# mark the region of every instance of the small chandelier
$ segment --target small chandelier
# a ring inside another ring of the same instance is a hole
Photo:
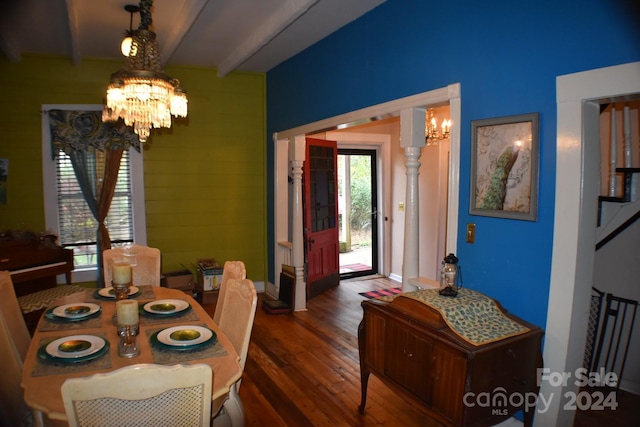
[[[102,121],[116,121],[121,118],[127,126],[132,126],[134,131],[138,135],[141,142],[145,142],[150,135],[151,128],[171,128],[171,116],[182,117],[187,117],[187,100],[186,93],[179,81],[164,74],[161,65],[160,55],[155,33],[149,30],[152,20],[150,11],[152,4],[152,0],[141,0],[139,8],[141,17],[140,24],[137,30],[131,31],[131,46],[123,68],[112,74],[106,95],[106,104],[103,109]]]
[[[426,146],[433,146],[437,145],[439,141],[445,139],[449,138],[450,133],[451,121],[448,119],[443,120],[441,126],[441,130],[439,131],[434,109],[428,109],[426,113],[425,132],[425,140]]]

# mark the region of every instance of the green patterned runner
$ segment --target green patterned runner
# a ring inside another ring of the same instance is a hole
[[[398,297],[410,298],[424,303],[435,309],[440,313],[447,324],[454,332],[470,344],[478,346],[482,345],[527,332],[529,329],[509,318],[499,309],[494,300],[480,293],[469,289],[461,288],[456,297],[444,297],[438,294],[438,289],[420,290],[387,297],[379,298],[389,302]]]

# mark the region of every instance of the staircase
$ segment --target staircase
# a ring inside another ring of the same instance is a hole
[[[596,251],[618,235],[640,218],[640,161],[640,145],[638,127],[639,118],[638,109],[640,102],[620,102],[603,105],[601,112],[601,128],[610,129],[606,136],[601,131],[602,161],[603,165],[602,180],[608,184],[608,196],[599,196],[598,205],[598,215],[596,235]],[[621,157],[622,161],[617,160]]]

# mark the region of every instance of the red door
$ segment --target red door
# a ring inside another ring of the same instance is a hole
[[[309,299],[339,284],[338,204],[337,179],[337,142],[306,138],[306,158],[303,168],[304,192],[304,206],[305,253],[307,266],[307,295]]]

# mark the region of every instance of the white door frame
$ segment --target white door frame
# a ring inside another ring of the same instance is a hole
[[[545,335],[544,364],[551,374],[571,374],[566,386],[552,387],[549,381],[542,381],[540,395],[550,402],[549,407],[535,416],[535,426],[572,425],[575,411],[563,410],[565,393],[576,393],[575,370],[582,367],[586,336],[593,272],[593,261],[595,250],[596,207],[592,202],[599,191],[600,170],[599,166],[600,148],[598,127],[599,119],[598,100],[633,93],[640,93],[640,62],[626,64],[571,74],[557,77],[557,144],[554,235],[548,311]]]
[[[378,193],[376,209],[378,213],[376,223],[378,230],[378,253],[372,255],[378,258],[378,265],[381,273],[386,276],[390,275],[391,265],[391,257],[390,238],[391,228],[389,222],[384,220],[384,216],[390,216],[391,206],[391,199],[390,195],[391,187],[390,158],[390,135],[384,134],[372,134],[353,132],[346,133],[336,132],[326,132],[327,139],[337,141],[338,145],[338,149],[347,148],[352,149],[375,150],[376,154],[377,184]]]

